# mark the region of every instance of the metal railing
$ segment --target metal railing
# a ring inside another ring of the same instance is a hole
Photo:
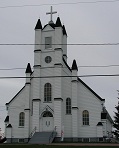
[[[54,138],[55,137],[57,133],[56,132],[56,125],[50,136],[49,137],[49,143],[51,143]]]
[[[36,131],[36,127],[35,127],[30,134],[28,138],[28,143],[29,141],[33,135],[34,135]]]

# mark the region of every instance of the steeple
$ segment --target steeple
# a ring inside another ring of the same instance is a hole
[[[27,65],[26,72],[24,73],[32,73],[31,67],[29,62]]]
[[[78,66],[77,68],[76,60],[73,60],[72,69],[73,70],[77,70],[78,72]]]
[[[59,17],[57,17],[56,24],[55,26],[58,27],[62,27],[62,25]]]
[[[62,26],[63,30],[63,35],[66,35],[67,36],[66,30],[64,25]]]
[[[40,20],[39,18],[35,27],[35,31],[37,29],[42,29],[42,25]]]

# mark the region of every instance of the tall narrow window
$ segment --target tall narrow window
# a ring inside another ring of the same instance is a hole
[[[66,100],[66,114],[71,114],[71,100],[72,99],[68,98]]]
[[[86,110],[84,110],[82,114],[83,121],[83,125],[89,125],[89,112]]]
[[[19,126],[24,126],[25,120],[25,113],[23,112],[22,111],[19,115]]]
[[[52,37],[45,37],[45,49],[52,48]]]
[[[44,101],[46,102],[50,102],[51,101],[52,93],[52,87],[50,83],[46,83],[44,86]]]

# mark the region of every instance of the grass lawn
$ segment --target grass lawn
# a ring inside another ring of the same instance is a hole
[[[66,147],[71,148],[79,148],[77,147],[82,148],[90,148],[88,147],[93,148],[91,147],[96,148],[114,148],[115,147],[116,148],[116,146],[57,146],[53,145],[55,146],[51,145],[20,145],[22,144],[18,145],[17,144],[13,145],[6,144],[4,145],[0,145],[0,148],[68,148]]]

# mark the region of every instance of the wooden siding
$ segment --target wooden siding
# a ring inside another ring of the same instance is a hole
[[[78,117],[79,121],[79,137],[95,137],[97,136],[96,131],[97,123],[101,121],[101,114],[102,108],[101,101],[97,98],[84,86],[80,83],[77,84],[79,84],[78,87],[79,91],[78,96],[78,101],[79,113]],[[86,110],[89,112],[89,125],[85,126],[82,124],[82,113],[85,109]]]

